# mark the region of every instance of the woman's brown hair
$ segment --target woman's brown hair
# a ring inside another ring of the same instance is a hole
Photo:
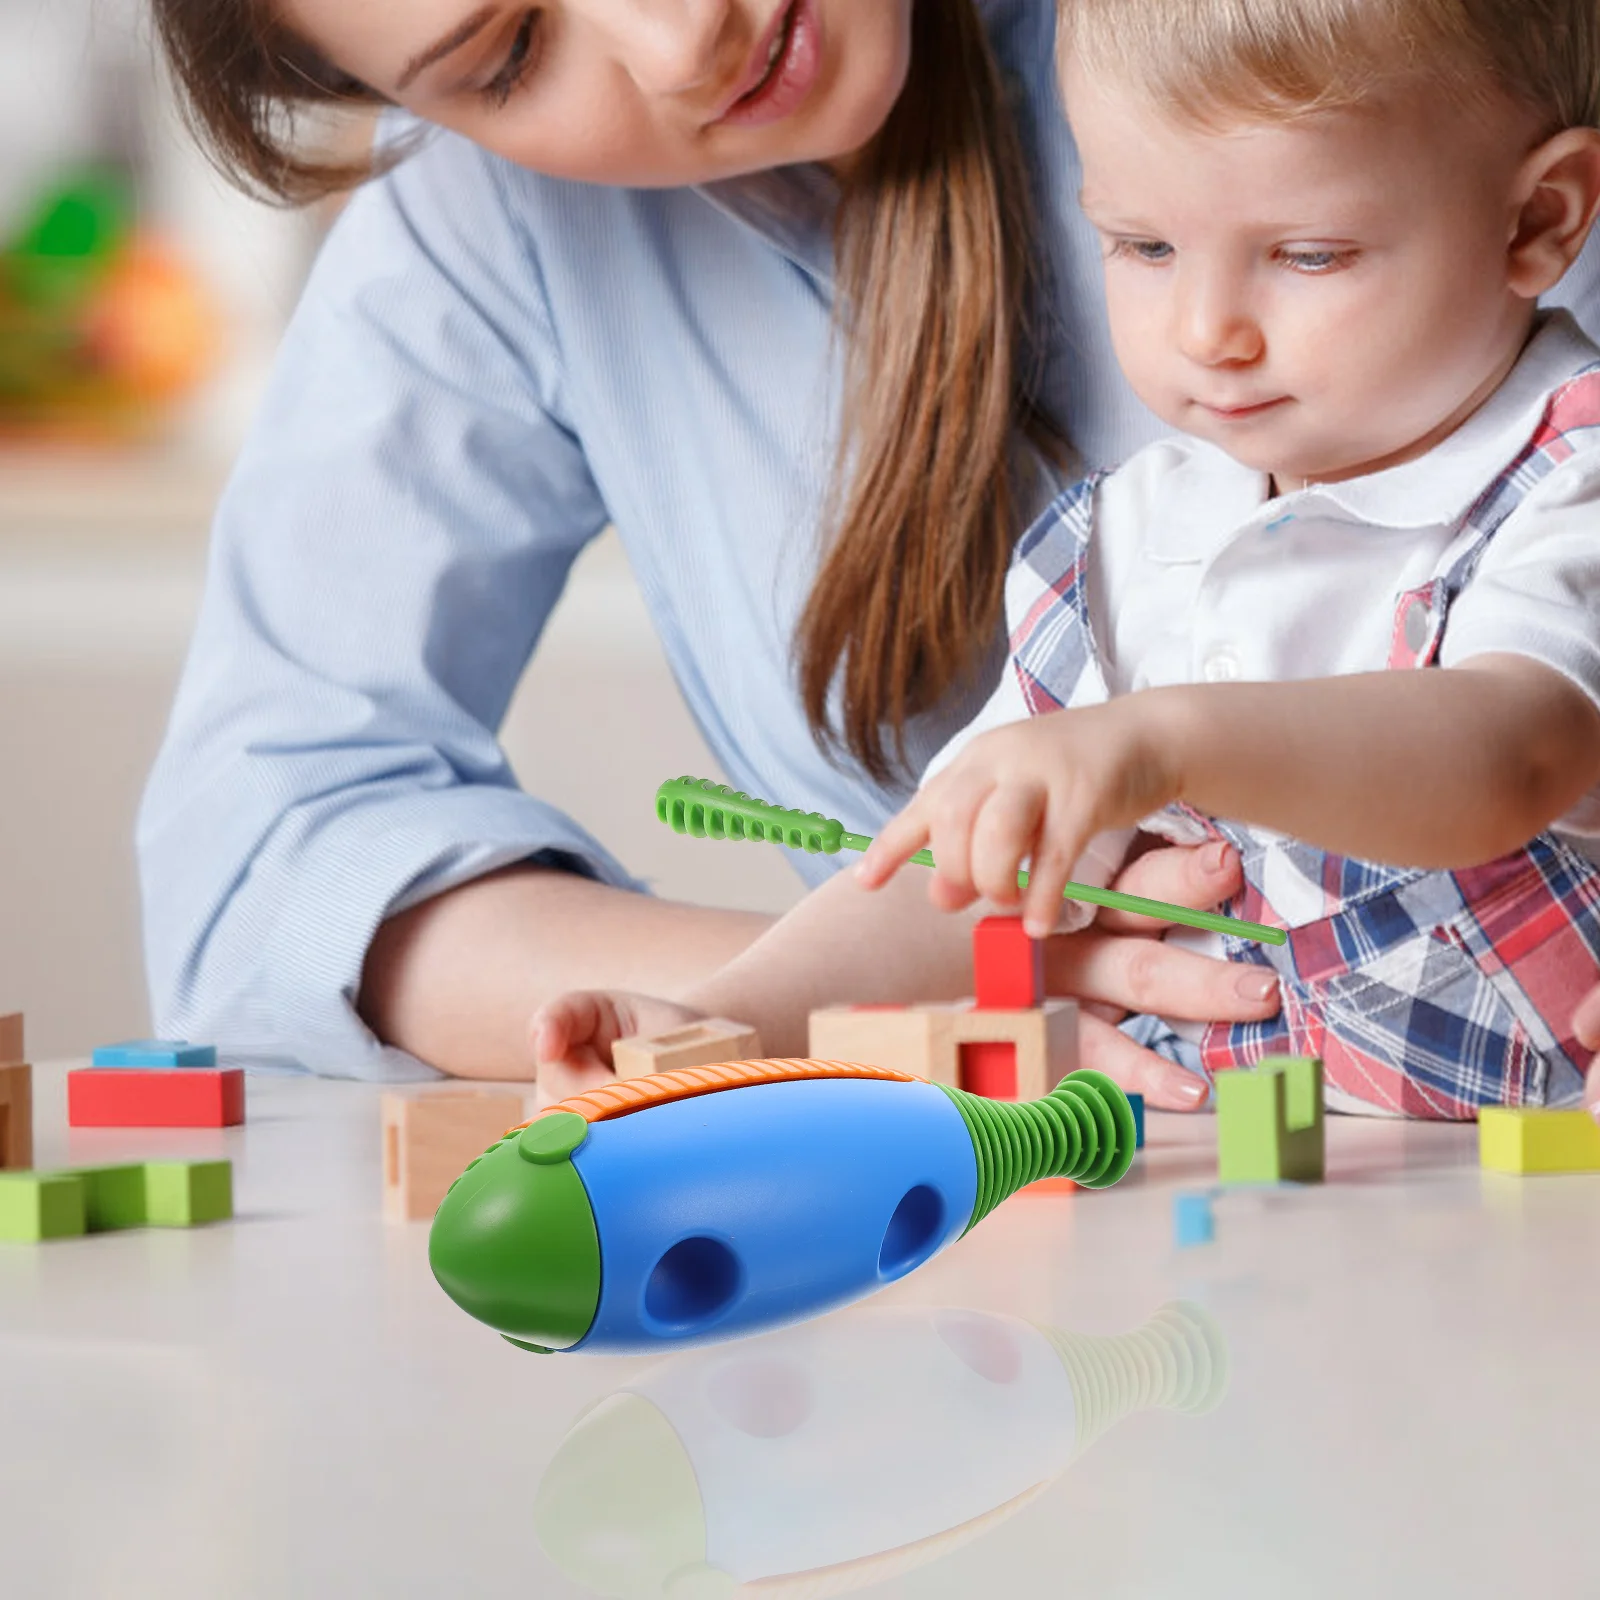
[[[1027,327],[1034,235],[1028,175],[1008,97],[973,0],[914,0],[908,80],[884,126],[847,175],[835,227],[836,319],[845,337],[843,419],[820,566],[793,641],[799,689],[809,723],[822,746],[849,752],[874,779],[889,780],[903,764],[905,729],[912,718],[971,685],[996,636],[1028,463],[1026,444],[1057,455],[1061,440],[1037,401]],[[295,124],[307,110],[375,98],[274,21],[265,0],[153,0],[158,28],[194,125],[223,169],[247,185],[287,201],[316,198],[370,176],[371,166],[309,154]]]

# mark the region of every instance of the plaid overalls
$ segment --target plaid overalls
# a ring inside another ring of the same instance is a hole
[[[1207,1075],[1282,1053],[1321,1056],[1329,1085],[1376,1107],[1419,1117],[1470,1118],[1480,1104],[1552,1104],[1576,1096],[1588,1056],[1570,1032],[1573,1008],[1600,974],[1600,868],[1549,832],[1488,865],[1457,871],[1402,869],[1333,854],[1265,829],[1206,817],[1179,805],[1144,824],[1184,843],[1222,837],[1240,851],[1246,885],[1227,910],[1244,918],[1287,928],[1287,944],[1268,946],[1224,936],[1229,959],[1271,966],[1281,980],[1282,1012],[1260,1023],[1210,1023],[1199,1048]],[[1033,714],[1105,701],[1109,697],[1084,590],[1098,476],[1065,492],[1019,543],[1006,594],[1013,668]],[[1532,438],[1469,510],[1431,582],[1398,597],[1387,668],[1401,670],[1435,665],[1449,611],[1495,532],[1536,483],[1578,449],[1600,444],[1600,368],[1598,363],[1555,391]]]

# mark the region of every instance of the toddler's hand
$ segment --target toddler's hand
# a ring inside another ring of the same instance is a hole
[[[1600,1121],[1600,986],[1596,986],[1582,1001],[1574,1014],[1573,1025],[1576,1036],[1585,1047],[1597,1053],[1589,1069],[1586,1087],[1585,1099],[1591,1113]]]
[[[625,991],[571,991],[548,1002],[532,1018],[529,1035],[536,1063],[540,1099],[561,1099],[608,1082],[614,1078],[611,1047],[617,1040],[640,1034],[653,1034],[702,1018],[702,1012],[666,1000]]]
[[[1051,713],[996,729],[974,740],[882,830],[855,871],[866,888],[878,888],[918,849],[930,844],[936,865],[928,897],[944,910],[959,910],[981,896],[998,907],[1022,905],[1026,931],[1042,939],[1057,925],[1064,886],[1093,835],[1130,825],[1179,796],[1181,785],[1143,696],[1129,695],[1100,706]],[[1019,890],[1016,876],[1026,861],[1030,875],[1026,892]]]

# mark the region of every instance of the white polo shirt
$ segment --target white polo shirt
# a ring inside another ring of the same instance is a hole
[[[1221,681],[1283,681],[1380,670],[1386,666],[1396,605],[1402,594],[1431,580],[1454,544],[1471,542],[1457,531],[1466,512],[1530,439],[1552,392],[1600,354],[1565,312],[1545,313],[1517,365],[1493,395],[1447,439],[1423,457],[1367,476],[1271,498],[1267,476],[1237,463],[1213,445],[1184,436],[1158,441],[1132,457],[1098,486],[1087,576],[1088,604],[1109,692],[1114,696],[1150,687]],[[1438,659],[1446,667],[1486,653],[1515,652],[1563,673],[1600,708],[1600,447],[1577,454],[1545,476],[1503,523],[1450,611]],[[939,752],[924,773],[924,783],[979,733],[1029,716],[1015,671],[1007,670],[983,711]],[[1597,789],[1552,826],[1593,859],[1600,860],[1600,795]],[[1104,883],[1120,863],[1131,833],[1101,836],[1073,873],[1079,881]],[[1068,906],[1062,927],[1081,925],[1089,908]]]

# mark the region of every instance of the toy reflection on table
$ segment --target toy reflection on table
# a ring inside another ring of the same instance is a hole
[[[15,236],[0,244],[0,437],[134,440],[156,429],[172,407],[214,371],[221,343],[218,313],[198,277],[164,238],[135,220],[127,183],[112,172],[80,175],[42,196]]]
[[[569,1432],[544,1475],[534,1501],[534,1528],[546,1552],[568,1577],[613,1600],[724,1600],[735,1595],[837,1595],[864,1588],[938,1559],[986,1533],[1041,1494],[1099,1434],[1133,1412],[1154,1408],[1197,1414],[1216,1408],[1226,1389],[1227,1356],[1219,1329],[1198,1307],[1168,1304],[1140,1329],[1118,1336],[1090,1336],[1035,1326],[1019,1319],[965,1309],[869,1308],[730,1348],[696,1353],[664,1364],[598,1403]]]

